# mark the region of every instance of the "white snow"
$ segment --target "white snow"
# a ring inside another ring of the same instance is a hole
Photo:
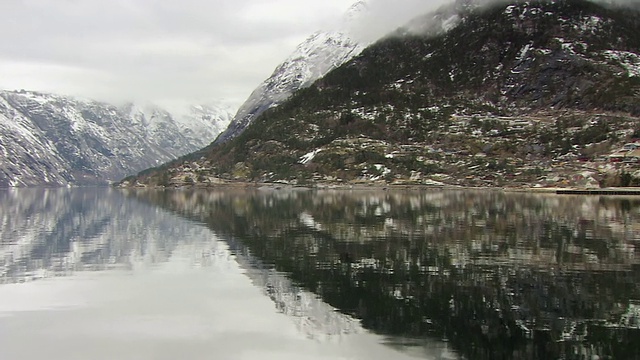
[[[366,120],[372,121],[376,119],[378,117],[379,113],[376,109],[372,109],[368,110],[363,107],[359,107],[361,108],[355,108],[351,110],[352,114]],[[394,87],[397,86],[396,88],[400,88],[400,85],[396,83]]]
[[[299,163],[305,165],[313,160],[316,156],[316,155],[322,151],[322,149],[317,149],[313,151],[302,156],[300,159]]]
[[[532,43],[525,45],[521,50],[517,58],[518,63],[519,62],[525,59],[525,57],[531,48],[532,47]]]
[[[596,31],[603,22],[603,19],[597,16],[589,16],[583,18],[581,23],[579,24],[574,25],[574,28],[579,30],[583,32],[587,32],[588,31],[592,33],[595,33]]]
[[[218,140],[225,141],[238,135],[258,116],[266,109],[276,106],[286,100],[296,91],[310,85],[315,81],[359,54],[367,44],[362,44],[353,39],[346,31],[318,31],[302,42],[288,58],[276,68],[272,75],[256,88],[250,96],[240,108],[234,117],[229,127]]]
[[[437,186],[445,186],[446,184],[442,182],[437,181],[429,179],[428,179],[424,181],[423,182],[424,185]]]
[[[460,23],[461,19],[461,17],[457,14],[455,14],[450,17],[444,21],[443,20],[442,27],[443,31],[448,32],[456,27]]]
[[[574,44],[571,42],[569,42],[563,38],[556,38],[560,43],[563,50],[566,50],[572,53],[575,53],[574,48]]]
[[[611,60],[618,62],[626,71],[628,77],[640,77],[640,56],[635,53],[624,51],[619,51],[609,50],[604,52],[605,57]]]
[[[382,164],[374,164],[374,167],[380,172],[381,172],[383,177],[391,173],[391,170],[384,165]]]

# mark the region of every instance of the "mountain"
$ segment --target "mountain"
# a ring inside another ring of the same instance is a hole
[[[628,157],[624,165],[608,163],[607,157],[640,136],[640,15],[636,8],[611,7],[583,0],[562,0],[552,2],[532,1],[486,6],[460,6],[460,12],[451,16],[441,15],[434,28],[433,16],[424,16],[364,50],[361,54],[294,95],[286,102],[262,114],[243,133],[227,143],[211,146],[185,159],[142,174],[134,180],[140,184],[153,185],[180,182],[175,179],[195,176],[207,183],[218,179],[298,183],[323,182],[327,183],[366,182],[477,186],[568,186],[630,185],[632,179],[624,174],[638,171],[636,163],[640,157]]]
[[[173,115],[158,107],[151,105],[140,106],[132,104],[117,106],[91,100],[86,100],[58,95],[24,91],[1,91],[0,96],[0,187],[13,186],[55,186],[105,184],[148,167],[157,165],[196,150],[208,144],[230,120],[230,113],[227,109],[203,106],[196,106],[179,115]]]
[[[228,127],[233,118],[236,109],[230,107],[219,103],[192,105],[185,111],[173,114],[180,131],[187,136],[198,140],[202,145],[198,145],[198,149],[207,145]]]
[[[319,31],[313,34],[300,44],[290,56],[276,68],[272,75],[257,87],[239,109],[228,128],[216,139],[215,143],[223,143],[237,136],[267,109],[277,106],[287,99],[296,91],[309,86],[316,80],[327,74],[331,70],[341,65],[360,53],[364,47],[345,30],[338,30],[334,31]],[[356,21],[362,12],[366,11],[366,2],[358,0],[345,15],[345,23]]]

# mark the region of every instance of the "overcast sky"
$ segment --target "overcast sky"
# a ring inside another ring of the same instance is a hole
[[[0,88],[36,90],[67,94],[118,102],[128,100],[162,103],[179,102],[208,102],[223,100],[238,107],[257,85],[269,76],[277,65],[293,51],[295,46],[316,30],[336,27],[345,12],[356,0],[18,0],[0,0]],[[433,9],[451,0],[369,0],[371,12],[369,23],[377,37],[403,24],[411,18]]]
[[[128,99],[160,101],[179,99],[198,101],[224,99],[238,105],[300,41],[317,29],[326,27],[350,6],[351,0],[143,0],[0,0],[0,28],[3,40],[0,44],[0,87],[7,89],[21,89],[49,91],[117,101]]]
[[[36,90],[74,95],[110,101],[129,100],[163,102],[177,101],[206,102],[223,99],[238,107],[256,86],[270,75],[274,68],[294,50],[295,46],[316,30],[334,27],[355,0],[72,0],[0,0],[0,29],[3,39],[0,43],[0,88]],[[385,27],[397,26],[415,13],[411,7],[440,3],[446,0],[378,0],[381,5],[373,7],[381,11],[380,21]]]

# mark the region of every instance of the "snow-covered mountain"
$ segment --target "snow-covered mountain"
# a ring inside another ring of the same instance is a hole
[[[300,44],[290,56],[276,68],[272,75],[257,87],[239,109],[228,128],[216,139],[215,143],[223,143],[239,135],[252,121],[269,108],[279,105],[291,96],[295,91],[309,86],[315,81],[359,54],[366,45],[355,39],[350,35],[348,30],[333,30],[329,31],[319,31],[313,34]],[[365,1],[358,1],[349,9],[344,18],[344,29],[349,29],[348,23],[356,20],[367,7]]]
[[[370,1],[364,0],[358,0],[350,7],[343,17],[339,30],[325,31],[318,31],[301,43],[291,55],[275,69],[271,76],[258,86],[237,112],[228,128],[216,139],[215,143],[223,143],[235,137],[241,133],[260,115],[269,108],[277,106],[289,98],[295,91],[309,86],[314,82],[361,53],[371,42],[376,40],[363,36],[361,27],[365,25],[370,9]],[[471,6],[481,6],[489,0],[457,0],[453,3],[449,4],[418,18],[391,34],[392,36],[398,33],[418,33],[422,35],[426,33],[435,36],[448,31],[458,25],[461,19],[459,14],[462,10]]]
[[[104,184],[173,159],[203,147],[210,143],[230,121],[232,112],[227,108],[208,106],[195,106],[180,114],[172,114],[158,106],[129,104],[118,106],[96,101],[44,93],[23,91],[0,91],[0,186],[54,186]]]

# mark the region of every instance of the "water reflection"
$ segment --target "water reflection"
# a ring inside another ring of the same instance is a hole
[[[205,223],[233,244],[237,252],[244,252],[287,273],[289,278],[344,313],[359,319],[364,327],[388,336],[390,345],[401,346],[420,344],[425,339],[443,339],[465,357],[472,359],[590,359],[595,358],[632,359],[640,357],[640,343],[634,340],[640,336],[640,272],[637,243],[640,239],[640,200],[627,198],[575,197],[487,192],[247,191],[226,191],[133,192],[136,197]],[[450,356],[440,348],[441,359]]]
[[[0,191],[0,284],[29,281],[40,278],[69,275],[77,271],[94,271],[110,269],[132,270],[137,267],[166,262],[175,250],[182,246],[198,244],[202,249],[214,244],[210,230],[174,218],[160,209],[127,199],[118,192],[105,189],[16,189]]]
[[[276,269],[253,255],[231,237],[225,242],[209,228],[109,189],[22,189],[0,191],[0,359],[32,359],[46,357],[50,359],[206,359],[215,358],[238,359],[248,358],[275,359],[298,358],[302,352],[309,359],[361,358],[374,359],[403,358],[399,353],[382,344],[384,339],[365,331],[358,320],[338,311]]]

